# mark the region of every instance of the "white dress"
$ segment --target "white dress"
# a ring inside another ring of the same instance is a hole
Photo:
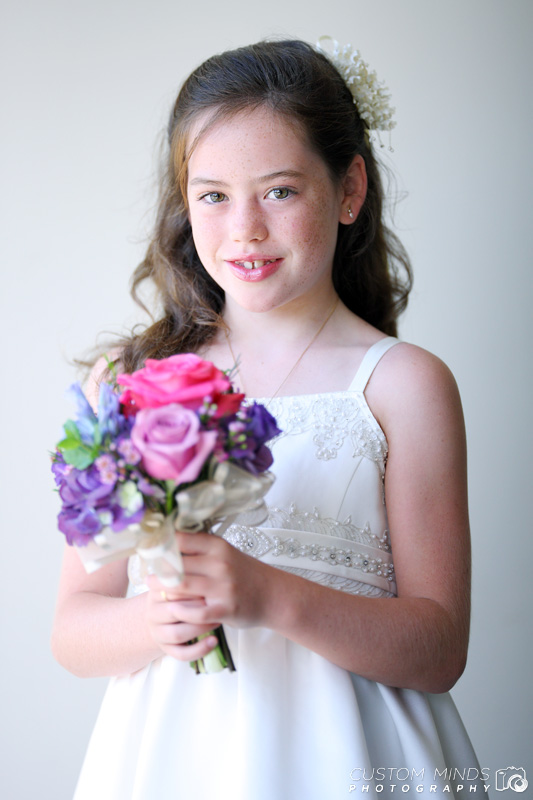
[[[431,694],[388,687],[355,675],[276,633],[264,628],[233,629],[226,625],[226,635],[238,671],[196,676],[188,664],[164,656],[134,674],[112,679],[103,702],[78,783],[74,800],[331,800],[346,797],[381,798],[400,795],[457,798],[487,797],[473,749],[449,694]],[[276,398],[268,405],[283,432],[273,443],[275,483],[268,496],[269,518],[260,529],[233,525],[225,535],[234,546],[273,565],[345,592],[392,598],[396,592],[383,489],[387,447],[385,436],[366,403],[364,388],[379,359],[398,340],[387,337],[369,349],[348,391]]]

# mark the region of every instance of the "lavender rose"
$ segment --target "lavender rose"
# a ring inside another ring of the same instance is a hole
[[[179,484],[195,481],[206,461],[214,449],[217,437],[216,431],[201,431],[199,417],[192,411],[176,403],[172,403],[163,407],[142,409],[137,413],[131,435],[131,440],[141,455],[143,465],[150,476],[160,480],[172,480]]]

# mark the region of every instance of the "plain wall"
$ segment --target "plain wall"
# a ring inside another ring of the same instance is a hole
[[[1,395],[3,557],[2,598],[3,687],[0,797],[7,800],[69,800],[106,681],[82,681],[66,673],[51,659],[49,640],[63,541],[54,524],[58,508],[47,459],[72,409],[63,391],[77,376],[69,361],[92,345],[99,330],[119,331],[139,318],[127,293],[130,274],[142,256],[153,216],[157,140],[180,81],[211,53],[273,35],[296,36],[313,42],[324,33],[354,44],[391,90],[398,124],[385,157],[398,175],[398,192],[408,194],[396,209],[396,226],[413,259],[415,287],[400,335],[435,352],[454,370],[463,396],[470,452],[469,468],[474,565],[471,651],[467,670],[452,692],[483,765],[491,770],[514,765],[527,769],[533,787],[531,675],[532,551],[530,454],[531,450],[531,396],[530,345],[526,327],[531,303],[532,98],[531,94],[533,6],[530,0],[335,0],[295,4],[274,0],[268,3],[158,0],[33,1],[3,4],[0,56],[3,62],[1,223],[3,387]]]

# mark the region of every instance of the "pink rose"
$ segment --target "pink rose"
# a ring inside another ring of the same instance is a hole
[[[179,403],[187,408],[198,409],[206,396],[214,397],[228,391],[231,385],[227,377],[209,361],[203,360],[193,353],[175,355],[165,359],[147,359],[143,368],[131,374],[119,374],[117,380],[120,385],[126,387],[119,400],[132,412],[134,408],[156,408],[172,403]]]
[[[205,432],[200,429],[200,420],[194,412],[177,404],[170,404],[160,408],[143,409],[137,413],[131,435],[131,440],[142,456],[142,464],[150,476],[160,480],[173,480],[177,483],[186,483],[194,481],[200,473],[204,464],[214,449],[218,433],[214,431]]]

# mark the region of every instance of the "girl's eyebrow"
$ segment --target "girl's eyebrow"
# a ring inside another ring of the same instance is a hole
[[[251,180],[255,183],[261,183],[272,180],[276,180],[282,178],[303,178],[305,174],[299,171],[287,169],[273,172]],[[225,187],[228,185],[226,182],[202,176],[198,176],[190,180],[189,185],[208,184],[214,186]]]

